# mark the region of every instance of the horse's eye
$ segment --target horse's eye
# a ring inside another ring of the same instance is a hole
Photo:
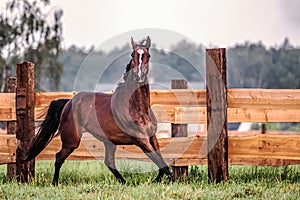
[[[134,54],[132,52],[131,57],[134,57]]]
[[[149,53],[147,57],[148,57],[148,59],[151,57]]]

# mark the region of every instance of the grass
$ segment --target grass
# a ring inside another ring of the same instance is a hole
[[[36,164],[36,177],[30,184],[21,184],[15,181],[8,182],[6,178],[6,165],[0,165],[0,199],[161,199],[261,199],[300,199],[300,166],[276,167],[262,167],[230,166],[229,171],[229,181],[220,184],[208,183],[206,166],[189,167],[189,176],[186,180],[170,184],[167,179],[158,184],[152,184],[151,182],[157,174],[156,167],[152,164],[134,161],[118,161],[117,166],[128,183],[124,185],[119,184],[101,161],[67,161],[62,167],[59,186],[54,188],[51,184],[54,169],[52,161],[38,161]]]

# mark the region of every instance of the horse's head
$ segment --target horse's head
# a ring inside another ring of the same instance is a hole
[[[149,69],[149,62],[150,56],[149,49],[151,45],[151,41],[149,35],[148,37],[139,42],[135,43],[132,37],[131,39],[131,43],[133,50],[132,55],[131,53],[132,58],[131,63],[131,69],[130,69],[133,74],[134,79],[136,83],[140,84],[144,84],[146,80]]]

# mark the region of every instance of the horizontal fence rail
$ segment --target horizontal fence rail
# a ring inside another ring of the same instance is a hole
[[[228,142],[229,164],[250,165],[256,166],[261,165],[278,166],[296,164],[300,164],[300,135],[290,134],[254,134],[250,132],[245,134],[245,136],[228,136]],[[207,159],[206,136],[200,136],[196,137],[166,138],[159,139],[160,148],[164,158],[168,163],[177,166],[182,166],[203,164],[207,164]],[[89,160],[104,159],[104,147],[103,143],[91,136],[88,135],[83,137],[79,148],[72,153],[68,159],[73,160]],[[17,143],[15,136],[11,135],[0,135],[0,164],[10,163],[15,162],[16,156],[15,151]],[[148,161],[148,159],[144,153],[137,147],[133,145],[119,145],[116,154],[116,159],[131,159]],[[55,137],[51,142],[42,152],[37,158],[39,160],[51,160],[55,159],[55,154],[61,149],[61,142],[59,137]]]
[[[291,89],[282,89],[278,90],[274,89],[228,89],[227,96],[228,94],[228,122],[300,122],[300,91]],[[151,104],[154,111],[159,122],[182,124],[187,123],[191,124],[202,123],[206,123],[206,94],[205,90],[172,89],[174,90],[151,90]],[[37,121],[44,119],[43,118],[42,113],[49,105],[52,100],[63,98],[71,98],[77,93],[73,92],[35,92],[35,116]],[[14,93],[0,93],[0,121],[12,121],[16,119],[15,106],[15,101],[16,97]]]

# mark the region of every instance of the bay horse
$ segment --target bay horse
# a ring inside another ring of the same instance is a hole
[[[119,84],[113,93],[109,94],[94,92],[81,92],[77,94],[71,99],[61,99],[52,101],[48,109],[46,116],[30,146],[27,156],[26,161],[33,159],[47,146],[54,136],[60,135],[62,143],[62,148],[56,155],[55,170],[52,184],[57,185],[59,177],[60,168],[69,155],[78,147],[83,133],[88,132],[96,138],[104,143],[105,149],[105,164],[120,183],[125,184],[126,182],[115,166],[115,153],[117,145],[136,145],[158,166],[159,170],[158,174],[154,181],[159,183],[165,173],[170,181],[175,181],[159,150],[159,145],[156,137],[157,123],[155,116],[150,106],[150,93],[148,80],[149,62],[150,56],[149,49],[151,45],[151,41],[149,37],[139,42],[135,42],[131,37],[131,44],[133,49],[131,60],[127,66],[123,78],[123,82]]]

